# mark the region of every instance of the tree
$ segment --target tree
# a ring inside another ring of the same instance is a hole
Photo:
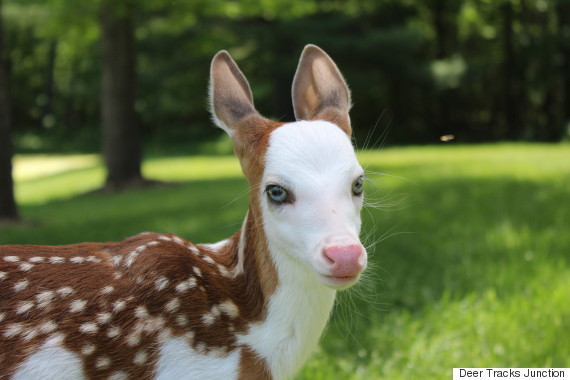
[[[10,108],[8,71],[6,67],[4,53],[5,51],[2,18],[2,0],[0,0],[0,219],[13,220],[17,219],[18,215],[17,209],[14,197],[12,171],[12,154],[11,131],[12,127],[11,123]]]
[[[101,108],[103,135],[103,153],[107,170],[106,189],[118,189],[143,183],[141,171],[141,144],[140,127],[135,109],[136,85],[136,70],[134,30],[132,16],[132,5],[129,1],[121,2],[104,1],[102,5],[101,16],[102,62],[102,77]]]
[[[562,102],[563,116],[563,123],[559,132],[559,136],[555,133],[554,139],[562,137],[566,133],[570,132],[570,51],[570,1],[566,0],[561,0],[557,5],[556,10],[559,25],[560,35],[559,42],[562,59],[562,67],[561,74],[563,85],[563,98]]]

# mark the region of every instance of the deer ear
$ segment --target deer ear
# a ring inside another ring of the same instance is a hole
[[[351,130],[349,114],[350,104],[350,92],[342,75],[333,60],[321,49],[314,45],[307,45],[303,50],[293,82],[292,95],[295,116],[297,120],[325,120],[336,124],[350,136]]]
[[[227,51],[224,50],[217,53],[212,60],[210,71],[210,77],[209,96],[211,113],[215,124],[232,136],[239,123],[247,117],[251,115],[259,115],[254,106],[252,93],[249,85],[245,77]]]

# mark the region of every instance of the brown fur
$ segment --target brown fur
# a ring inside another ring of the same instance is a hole
[[[239,232],[230,239],[220,252],[213,252],[206,246],[196,246],[173,235],[141,234],[119,243],[87,243],[55,247],[33,246],[0,246],[0,272],[4,273],[0,282],[2,320],[0,331],[0,366],[3,370],[0,378],[9,378],[12,371],[47,340],[63,333],[62,344],[82,358],[86,375],[92,379],[105,378],[118,370],[128,373],[130,379],[146,379],[152,376],[160,342],[171,336],[186,337],[190,345],[199,352],[223,356],[235,350],[242,350],[245,373],[267,373],[266,364],[249,349],[237,344],[235,332],[245,332],[249,323],[263,319],[267,297],[277,285],[273,270],[262,267],[256,258],[262,239],[256,238],[258,225],[250,216],[247,223],[247,245],[245,251],[244,274],[230,276],[237,263]],[[135,256],[130,267],[125,264]],[[138,355],[139,363],[134,362]]]

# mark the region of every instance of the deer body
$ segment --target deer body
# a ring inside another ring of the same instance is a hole
[[[250,205],[241,230],[230,238],[215,244],[193,244],[172,234],[144,233],[116,243],[86,243],[64,246],[0,246],[0,379],[173,379],[283,379],[291,377],[314,349],[327,322],[337,291],[355,283],[366,264],[366,253],[359,241],[362,169],[356,160],[350,141],[349,102],[348,90],[335,65],[323,51],[311,45],[304,50],[294,82],[293,94],[297,123],[277,123],[261,117],[255,109],[247,81],[227,53],[220,52],[212,61],[210,94],[214,121],[232,137],[234,147],[250,185]]]

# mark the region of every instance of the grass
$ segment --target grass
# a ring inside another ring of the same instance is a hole
[[[366,165],[371,181],[366,190],[370,206],[363,212],[365,241],[370,246],[371,266],[362,282],[351,290],[340,294],[333,318],[319,348],[296,379],[449,379],[453,367],[570,367],[570,198],[570,145],[504,144],[471,146],[412,147],[360,152],[361,162]],[[225,238],[239,228],[247,205],[247,186],[234,157],[174,157],[149,159],[143,170],[149,178],[180,182],[177,186],[132,191],[111,195],[81,195],[101,184],[104,173],[96,156],[23,156],[16,159],[17,194],[26,223],[0,229],[0,243],[60,244],[73,242],[117,240],[142,231],[174,232],[197,242],[212,242]]]

